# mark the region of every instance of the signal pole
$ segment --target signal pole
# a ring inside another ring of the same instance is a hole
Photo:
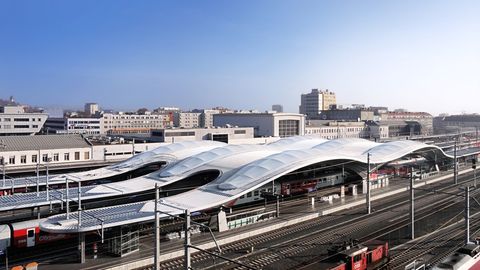
[[[458,174],[457,170],[458,172],[457,163],[457,138],[455,138],[454,147],[454,184],[458,184],[458,175],[456,174]]]
[[[367,185],[367,196],[366,200],[367,206],[367,214],[371,214],[371,202],[370,185],[370,153],[367,153],[367,179],[366,177]]]
[[[412,240],[415,239],[415,229],[414,222],[415,224],[414,207],[414,183],[413,172],[413,168],[410,168],[410,213],[411,231],[411,238]]]

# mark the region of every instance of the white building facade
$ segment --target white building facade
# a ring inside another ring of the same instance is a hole
[[[150,113],[148,112],[144,114],[129,114],[119,112],[121,113],[106,113],[102,115],[101,122],[101,134],[115,134],[138,133],[142,133],[146,134],[150,133],[152,129],[165,128],[163,127],[171,126],[173,123],[171,115],[167,114]]]
[[[174,127],[191,128],[195,128],[200,127],[200,119],[201,113],[197,112],[178,112],[174,113]]]
[[[161,142],[176,143],[174,142],[189,141],[208,140],[219,141],[229,143],[233,140],[239,140],[254,139],[254,132],[253,128],[249,127],[245,127],[243,128],[202,128],[182,129],[184,128],[176,129],[160,129],[152,131],[152,137],[159,138]]]
[[[101,118],[48,118],[45,124],[45,129],[47,133],[64,134],[86,134],[90,135],[101,134]]]
[[[305,127],[305,118],[303,114],[287,113],[226,113],[224,114],[218,114],[214,115],[214,125],[217,126],[253,127],[255,137],[287,137],[291,136],[304,135]]]
[[[43,126],[48,116],[46,113],[26,113],[22,106],[2,106],[0,109],[0,136],[11,135],[33,135],[39,132]]]
[[[368,125],[363,122],[337,122],[333,121],[324,125],[314,126],[305,126],[305,135],[313,136],[317,136],[321,138],[328,139],[351,138],[378,139],[384,139],[388,138],[388,126],[384,125]]]

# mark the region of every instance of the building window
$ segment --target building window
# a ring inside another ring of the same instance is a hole
[[[75,160],[80,160],[80,152],[75,152]]]
[[[21,158],[21,164],[26,164],[27,157],[25,156],[27,155],[22,155]]]
[[[9,164],[15,164],[15,156],[10,156],[9,159]]]
[[[42,160],[43,162],[47,162],[48,160],[48,154],[42,154]]]
[[[300,121],[298,120],[279,120],[279,136],[282,137],[286,137],[300,135],[299,124]]]
[[[53,161],[59,161],[59,154],[58,153],[54,153],[53,157]]]
[[[235,129],[234,134],[246,134],[246,130],[236,130]]]
[[[89,160],[89,154],[91,153],[87,152],[84,152],[84,160]]]
[[[65,161],[69,161],[69,153],[64,153],[64,159]]]
[[[37,163],[37,155],[32,155],[32,159],[31,157],[32,163]]]

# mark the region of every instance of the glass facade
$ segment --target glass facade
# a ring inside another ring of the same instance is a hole
[[[300,121],[298,120],[279,120],[279,136],[282,137],[288,137],[293,136],[300,135],[300,129],[299,131]]]

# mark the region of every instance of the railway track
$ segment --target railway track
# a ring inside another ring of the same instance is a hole
[[[459,248],[464,245],[465,239],[464,240],[465,232],[462,224],[457,223],[420,238],[412,243],[404,245],[405,249],[398,249],[391,252],[391,259],[389,263],[394,269],[403,268],[410,263],[415,260],[421,261],[427,265],[434,265],[440,262],[454,252]],[[471,231],[480,231],[480,219],[470,221]],[[471,217],[480,215],[478,213]]]
[[[247,263],[256,268],[263,268],[273,263],[295,254],[298,254],[317,246],[328,244],[340,238],[352,236],[353,234],[361,236],[363,235],[372,236],[376,234],[368,231],[369,224],[394,218],[398,218],[399,212],[406,212],[408,205],[404,209],[393,212],[387,211],[399,206],[397,204],[385,210],[379,211],[378,218],[373,218],[365,219],[364,216],[353,219],[343,224],[337,224],[333,227],[329,228],[320,228],[329,223],[336,221],[338,217],[332,216],[324,217],[320,220],[311,221],[296,225],[292,228],[285,228],[257,237],[222,246],[223,255]],[[433,205],[437,205],[437,209],[445,209],[452,205],[452,200],[447,198],[440,200],[433,198],[428,199],[429,195],[424,195],[422,204],[426,210]],[[281,239],[288,239],[297,233],[301,233],[308,230],[316,232],[302,237],[295,237],[291,240],[285,241],[281,241],[277,244],[260,248],[249,254],[245,254],[245,250],[249,250],[253,246],[260,246],[263,244]],[[192,256],[192,263],[197,267],[205,269],[214,268],[206,266],[200,264],[207,260],[212,260],[212,256],[198,253]],[[405,214],[403,219],[375,233],[381,235],[387,233],[400,225],[408,223],[407,218]],[[183,261],[179,260],[172,260],[162,264],[163,269],[179,269],[182,265]],[[214,265],[215,269],[245,269],[241,267],[229,266],[225,263],[221,263]],[[312,235],[327,231],[330,235],[314,236]],[[430,214],[426,213],[423,218],[427,218]],[[423,210],[417,210],[417,215]],[[295,243],[302,242],[301,246]],[[452,188],[454,187],[445,187],[444,189]]]

